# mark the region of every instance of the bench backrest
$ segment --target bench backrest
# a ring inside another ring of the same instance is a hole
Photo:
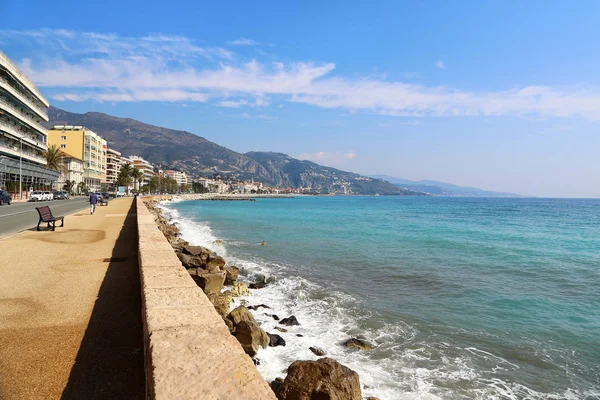
[[[53,216],[49,206],[44,206],[40,207],[36,207],[36,211],[37,210],[39,214],[41,219],[44,221],[53,219]]]

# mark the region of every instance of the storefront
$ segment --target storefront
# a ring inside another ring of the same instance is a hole
[[[53,184],[58,180],[59,174],[57,171],[51,170],[39,165],[4,156],[0,156],[0,189],[8,190],[12,194],[14,199],[19,199],[19,182],[21,184],[24,199],[30,190],[52,190]]]

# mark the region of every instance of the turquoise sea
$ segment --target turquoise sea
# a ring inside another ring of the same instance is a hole
[[[300,197],[292,199],[260,199],[256,201],[201,201],[173,202],[165,205],[189,242],[209,246],[225,256],[229,262],[243,268],[243,275],[250,280],[262,273],[274,282],[247,298],[250,304],[268,304],[272,309],[259,309],[255,314],[265,330],[282,335],[288,345],[259,351],[260,370],[267,380],[284,375],[285,368],[296,359],[317,359],[307,348],[315,345],[360,374],[364,396],[376,396],[382,399],[600,399],[600,200],[494,198],[373,197]],[[350,336],[362,336],[375,345],[374,350],[363,352],[346,349],[339,344]],[[302,324],[283,333],[272,330],[278,323],[268,314],[295,315]]]

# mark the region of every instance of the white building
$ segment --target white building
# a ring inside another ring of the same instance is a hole
[[[80,183],[84,181],[83,177],[84,175],[84,162],[80,159],[63,152],[62,161],[64,167],[64,171],[60,175],[58,179],[57,184],[58,190],[63,190],[66,181],[69,181],[73,183],[71,187],[71,192],[79,194],[80,192]]]
[[[139,156],[130,156],[129,159],[131,162],[133,167],[143,172],[143,176],[141,186],[148,185],[152,177],[155,176],[153,166],[146,160]]]
[[[188,184],[188,178],[186,173],[185,172],[170,170],[166,170],[168,171],[164,171],[164,176],[171,178],[175,180],[179,186]]]
[[[7,187],[18,188],[21,181],[23,188],[42,185],[48,186],[58,179],[59,174],[44,167],[46,163],[44,153],[47,149],[47,130],[40,124],[49,120],[44,108],[50,107],[48,102],[31,82],[12,62],[4,53],[0,50],[0,188]]]
[[[112,185],[116,185],[118,175],[121,169],[122,161],[121,153],[111,148],[107,148],[106,155],[106,183]]]

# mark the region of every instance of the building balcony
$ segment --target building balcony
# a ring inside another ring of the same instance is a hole
[[[0,152],[8,155],[14,158],[22,157],[23,160],[27,161],[31,161],[35,163],[45,165],[46,163],[45,159],[37,154],[26,150],[20,151],[19,145],[14,145],[6,140],[0,139]]]
[[[46,113],[42,109],[35,105],[33,101],[29,100],[26,96],[16,89],[10,85],[10,84],[5,78],[0,76],[0,87],[12,95],[27,106],[45,121],[48,121],[49,119]]]
[[[24,87],[25,87],[36,96],[41,104],[45,107],[49,107],[49,103],[41,94],[35,86],[13,63],[1,50],[0,53],[0,64],[15,77],[19,80]]]
[[[10,112],[13,116],[42,134],[47,136],[47,130],[40,124],[36,121],[29,115],[21,110],[13,104],[1,97],[0,98],[0,107],[6,111]]]
[[[5,121],[0,120],[0,130],[1,130],[9,134],[14,136],[18,139],[22,139],[24,143],[25,143],[38,148],[38,149],[43,151],[47,150],[47,145],[43,143],[38,141],[36,137],[32,135],[25,132],[19,131],[16,127]]]

